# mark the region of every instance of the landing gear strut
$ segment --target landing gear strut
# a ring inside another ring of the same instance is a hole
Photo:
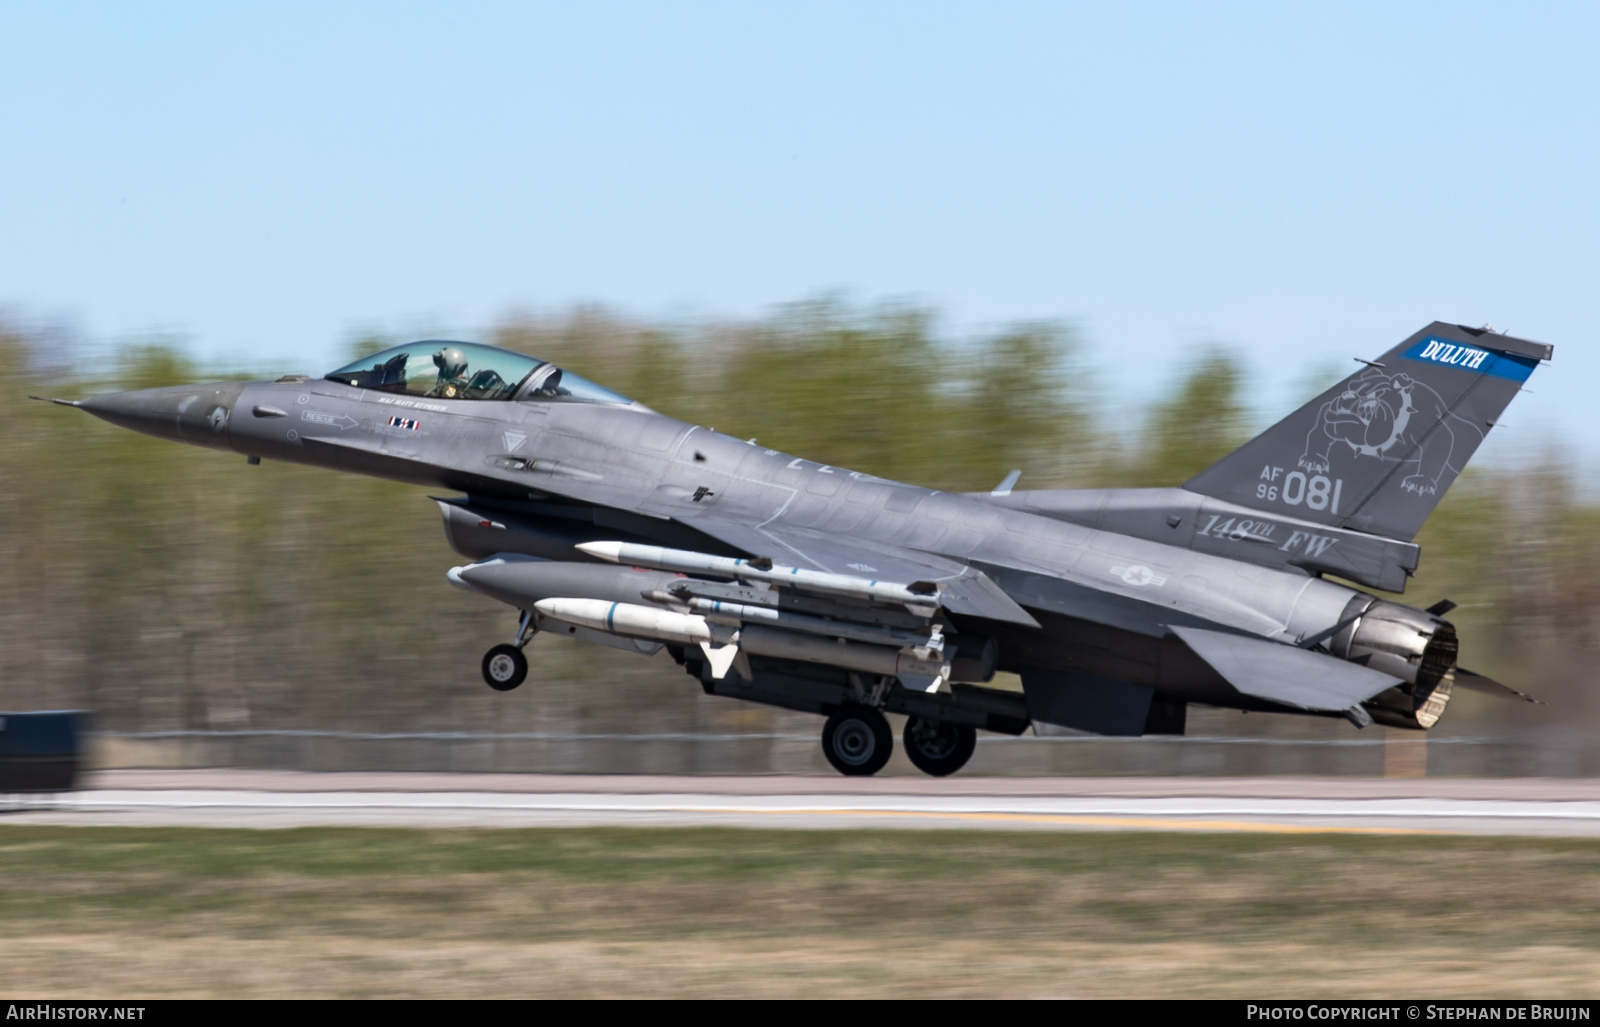
[[[514,643],[493,646],[484,656],[481,668],[484,679],[489,686],[498,691],[510,691],[522,684],[528,674],[528,662],[522,650],[537,630],[531,614],[525,611],[522,615]]]
[[[848,704],[828,718],[822,733],[822,744],[825,756],[835,769],[846,776],[870,776],[882,769],[890,758],[893,748],[893,736],[886,718],[875,709],[857,704]]]
[[[975,750],[976,730],[972,726],[954,724],[912,716],[906,722],[903,733],[903,740],[907,756],[917,768],[932,776],[946,776],[958,770],[967,763]]]

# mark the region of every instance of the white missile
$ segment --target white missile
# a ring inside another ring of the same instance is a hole
[[[590,599],[556,598],[538,601],[533,606],[542,616],[608,633],[690,644],[722,642],[730,632],[718,632],[703,616],[677,613],[652,607]]]
[[[677,572],[771,582],[817,592],[925,607],[938,605],[938,588],[933,582],[920,582],[909,585],[777,565],[766,559],[751,560],[725,557],[653,546],[618,542],[591,542],[576,547],[587,554],[610,562]]]
[[[590,599],[558,598],[538,601],[533,606],[542,616],[607,633],[697,645],[701,648],[718,679],[723,678],[741,652],[738,645],[726,644],[738,636],[733,629],[720,625],[708,623],[704,617],[692,614],[681,614],[652,607]]]
[[[933,626],[931,635],[908,631],[854,623],[776,609],[771,607],[727,602],[702,597],[684,596],[658,590],[642,593],[643,597],[653,602],[684,606],[714,621],[737,625],[741,623],[754,621],[789,630],[830,637],[845,638],[877,645],[921,647],[930,649],[936,654],[942,651],[945,643],[940,626]]]

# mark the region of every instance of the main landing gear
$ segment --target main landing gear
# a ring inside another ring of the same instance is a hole
[[[893,749],[893,736],[886,718],[870,706],[852,703],[837,710],[826,722],[822,735],[823,751],[830,764],[846,776],[871,776],[887,765]],[[973,727],[911,716],[906,723],[902,738],[908,758],[919,769],[932,776],[947,776],[962,768],[975,752],[976,731]]]
[[[822,745],[825,756],[833,767],[845,776],[870,776],[882,769],[890,758],[893,748],[893,736],[886,718],[874,708],[857,704],[848,704],[839,709],[826,720],[822,735]]]
[[[904,727],[903,740],[907,756],[917,768],[932,776],[946,776],[958,770],[966,764],[974,752],[976,743],[976,729],[970,726],[954,724],[917,717],[909,717]]]
[[[487,651],[482,662],[482,673],[487,685],[498,691],[510,691],[522,684],[526,678],[529,666],[522,648],[530,641],[537,629],[529,612],[523,612],[515,641],[510,644],[498,644]]]

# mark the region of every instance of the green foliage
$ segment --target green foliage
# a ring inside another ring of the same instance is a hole
[[[531,317],[513,318],[494,332],[491,343],[549,361],[671,415],[691,419],[703,409],[713,409],[713,405],[694,394],[696,369],[681,337],[670,331],[629,321],[598,307],[580,307],[563,317],[542,319]]]
[[[1131,465],[1138,469],[1133,484],[1152,487],[1177,487],[1249,439],[1246,411],[1239,392],[1243,373],[1236,358],[1215,350],[1190,367],[1166,399],[1159,403],[1150,413],[1142,458]]]
[[[765,322],[715,325],[692,332],[673,332],[629,322],[598,309],[586,308],[560,319],[514,321],[497,331],[496,344],[554,361],[665,413],[831,464],[944,489],[971,490],[992,487],[1009,469],[1023,467],[1034,488],[1082,480],[1093,468],[1091,420],[1075,336],[1064,326],[1046,323],[1021,325],[962,346],[937,339],[929,311],[892,304],[861,311],[827,298],[787,306]]]
[[[352,362],[398,344],[403,341],[381,333],[369,332],[360,335],[352,339],[348,347],[348,362]]]

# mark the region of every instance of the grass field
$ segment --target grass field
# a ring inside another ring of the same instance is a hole
[[[262,996],[968,996],[1307,997],[1410,996],[1593,997],[1600,992],[1600,842],[1563,840],[1321,835],[751,831],[642,829],[431,831],[332,829],[268,831],[0,826],[0,991],[6,996]]]

